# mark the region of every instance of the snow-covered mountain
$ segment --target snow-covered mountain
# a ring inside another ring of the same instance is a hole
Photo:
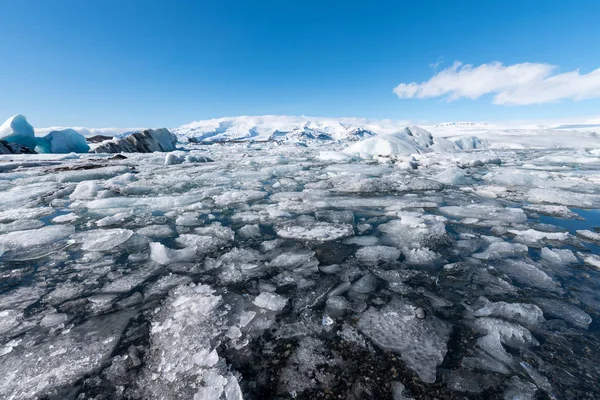
[[[339,119],[327,118],[316,118],[301,116],[280,116],[269,115],[265,116],[250,116],[230,117],[193,122],[171,130],[182,140],[205,141],[229,141],[248,140],[265,141],[269,140],[292,141],[331,140],[358,140],[378,134],[394,133],[402,130],[408,124],[403,121],[381,120],[377,121],[357,118],[343,118]]]
[[[449,128],[447,127],[456,128],[489,128],[493,127],[493,125],[485,122],[444,122],[446,123],[441,123],[434,126],[437,128]]]

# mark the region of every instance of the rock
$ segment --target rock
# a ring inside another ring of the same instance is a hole
[[[177,142],[177,137],[164,127],[160,129],[147,129],[143,131],[134,132],[123,138],[116,138],[112,140],[103,142],[93,150],[96,153],[114,153],[125,152],[130,153],[137,152],[141,153],[160,152],[167,152],[175,150],[175,146]]]
[[[9,142],[4,140],[0,140],[0,154],[38,154],[34,151],[27,147],[17,143]]]
[[[87,142],[92,143],[100,143],[104,141],[111,140],[114,138],[110,136],[100,135],[96,135],[91,137],[86,138]]]

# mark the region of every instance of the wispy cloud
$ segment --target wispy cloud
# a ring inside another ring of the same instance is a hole
[[[600,68],[585,74],[580,74],[579,69],[570,72],[560,73],[555,73],[557,67],[549,64],[535,63],[523,63],[506,66],[498,62],[494,62],[477,66],[456,62],[451,66],[441,71],[427,81],[422,82],[402,83],[393,90],[401,98],[423,98],[445,97],[449,102],[461,98],[476,99],[484,95],[493,94],[493,103],[501,105],[522,105],[548,103],[564,99],[580,100],[600,97]]]

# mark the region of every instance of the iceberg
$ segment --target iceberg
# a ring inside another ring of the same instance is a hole
[[[35,150],[40,153],[69,153],[73,152],[78,153],[85,153],[89,152],[90,148],[84,136],[72,129],[64,129],[66,130],[53,131],[42,137],[36,138],[36,143]]]
[[[36,140],[33,127],[29,124],[24,115],[17,114],[5,121],[0,127],[0,140],[12,143],[16,143],[27,147],[32,150],[36,147]]]
[[[124,137],[102,142],[93,151],[96,153],[116,153],[123,152],[132,153],[137,152],[141,153],[162,152],[169,152],[174,150],[177,142],[177,137],[164,127],[159,129],[147,129],[142,131],[134,132]]]

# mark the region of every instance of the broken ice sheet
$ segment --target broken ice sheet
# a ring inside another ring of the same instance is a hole
[[[417,307],[404,302],[398,299],[394,299],[380,310],[369,308],[361,317],[357,326],[360,331],[368,337],[377,345],[386,350],[395,352],[401,355],[407,366],[415,371],[424,382],[432,383],[436,381],[437,366],[441,364],[447,352],[447,344],[451,330],[451,326],[433,315],[427,315],[424,320],[417,317]]]

